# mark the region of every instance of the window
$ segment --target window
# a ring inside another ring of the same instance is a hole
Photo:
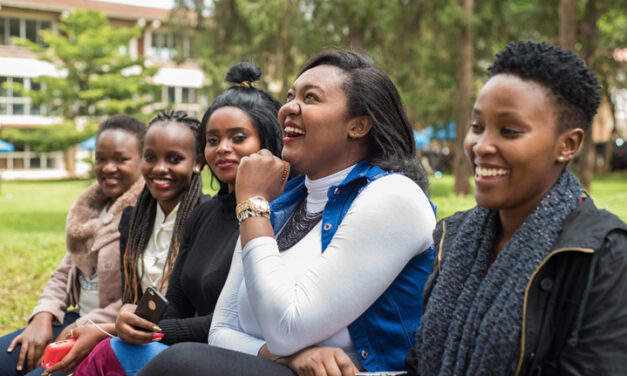
[[[151,45],[148,56],[160,60],[168,60],[174,58],[176,55],[176,51],[174,45],[174,37],[172,33],[160,32],[151,32]]]
[[[51,22],[47,21],[35,20],[19,18],[0,17],[0,44],[10,45],[13,44],[11,40],[12,37],[18,37],[25,38],[40,45],[45,46],[39,35],[39,31],[51,28]]]
[[[31,97],[26,96],[15,88],[14,89],[13,84],[21,84],[25,90],[42,90],[42,84],[35,82],[30,78],[14,77],[0,77],[0,114],[5,115],[46,115],[45,107],[41,105],[32,103]]]
[[[192,88],[184,88],[186,87],[182,88],[182,103],[196,103],[196,89]]]
[[[180,103],[185,104],[198,104],[199,94],[199,89],[195,88],[183,87],[178,87],[168,86],[164,88],[162,96],[162,102],[166,104],[176,104]]]

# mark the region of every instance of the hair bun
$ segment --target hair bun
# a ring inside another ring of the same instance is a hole
[[[239,62],[232,66],[229,70],[226,75],[226,81],[236,84],[241,84],[245,82],[251,83],[256,81],[260,78],[262,73],[260,68],[249,62]]]

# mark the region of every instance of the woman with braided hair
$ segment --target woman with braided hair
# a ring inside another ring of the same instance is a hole
[[[125,341],[113,341],[101,344],[77,370],[77,374],[121,374],[132,375],[157,353],[169,345],[181,342],[206,342],[214,308],[228,272],[239,231],[235,211],[235,195],[234,188],[239,160],[244,157],[265,148],[275,155],[280,155],[282,147],[281,132],[276,116],[281,104],[266,91],[254,87],[254,83],[261,75],[260,69],[251,63],[241,62],[233,66],[226,75],[226,80],[235,84],[218,96],[207,110],[201,123],[205,158],[209,167],[221,186],[217,196],[198,205],[185,224],[179,253],[169,283],[166,296],[170,304],[158,324],[164,337],[158,342],[149,342],[153,339],[148,336],[135,336],[133,327],[118,321],[117,334]],[[153,325],[142,327],[150,331]]]
[[[200,122],[181,111],[162,111],[151,120],[146,131],[141,157],[140,170],[146,184],[140,194],[134,207],[127,207],[124,211],[119,225],[120,237],[120,257],[122,268],[122,307],[117,317],[141,319],[132,313],[138,300],[148,286],[153,286],[165,293],[178,251],[184,222],[202,199],[202,183],[200,173],[204,160],[200,135]],[[66,372],[73,369],[99,342],[91,342],[81,347],[78,342],[69,353],[58,363],[47,369],[46,374],[61,370]],[[79,337],[87,332],[101,339],[107,338],[105,332],[116,334],[115,324],[111,323],[97,326],[87,325],[75,328],[71,334]],[[138,334],[152,338],[152,332],[135,330]],[[76,354],[81,354],[78,360]]]

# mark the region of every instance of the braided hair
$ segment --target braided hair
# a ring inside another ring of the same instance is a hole
[[[125,282],[123,288],[123,303],[136,303],[141,295],[140,288],[143,275],[139,275],[139,265],[153,230],[158,202],[152,196],[148,188],[144,187],[133,209],[130,222],[129,235],[123,259],[123,274]],[[184,223],[198,203],[202,193],[202,181],[200,173],[193,173],[190,185],[181,200],[177,213],[167,258],[164,267],[162,276],[157,287],[161,291],[172,274],[173,267],[177,256]],[[200,136],[200,122],[182,111],[174,111],[170,110],[158,113],[148,124],[148,128],[155,124],[168,124],[172,123],[184,125],[194,133],[196,157],[201,156],[203,165],[202,142]]]

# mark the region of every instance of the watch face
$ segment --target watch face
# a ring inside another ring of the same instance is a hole
[[[268,212],[270,209],[269,204],[264,198],[260,197],[253,197],[250,199],[251,205],[253,210],[257,212]]]

